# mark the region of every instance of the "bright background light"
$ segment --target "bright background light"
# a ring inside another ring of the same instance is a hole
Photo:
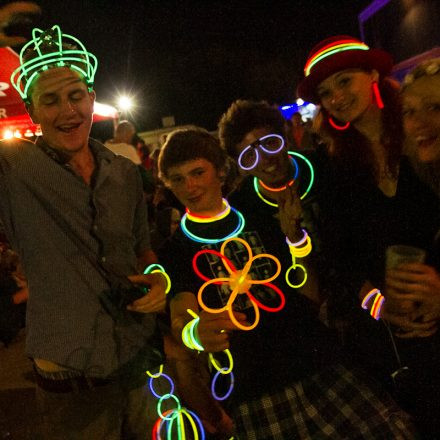
[[[118,109],[121,111],[125,112],[129,111],[133,108],[134,104],[132,98],[128,96],[124,95],[121,95],[118,99]]]

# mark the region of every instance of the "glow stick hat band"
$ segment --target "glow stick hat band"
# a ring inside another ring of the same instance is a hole
[[[26,103],[30,102],[28,94],[31,85],[41,72],[56,67],[68,67],[78,72],[85,80],[90,89],[93,85],[98,63],[96,57],[86,50],[85,46],[76,38],[70,35],[63,34],[59,26],[56,25],[46,31],[36,28],[32,30],[32,38],[22,49],[20,53],[20,66],[11,74],[11,83]],[[34,56],[27,57],[32,51]]]
[[[344,40],[337,44],[332,44],[326,46],[308,60],[304,69],[304,74],[306,77],[310,75],[311,70],[313,66],[327,57],[338,53],[350,50],[369,50],[369,48],[366,44],[362,43],[350,42],[350,40]]]
[[[385,76],[389,74],[393,65],[392,57],[386,52],[380,49],[371,49],[363,42],[353,37],[344,35],[329,37],[317,44],[311,51],[305,64],[304,71],[305,78],[300,83],[297,90],[297,95],[304,100],[312,102],[319,103],[319,98],[316,93],[317,86],[328,77],[340,71],[355,68],[369,70],[377,70],[381,76]]]

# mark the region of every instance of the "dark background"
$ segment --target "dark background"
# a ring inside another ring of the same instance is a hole
[[[240,98],[266,99],[272,103],[285,104],[294,102],[297,81],[301,78],[304,62],[311,47],[327,36],[344,33],[359,37],[358,13],[370,4],[370,0],[343,0],[229,1],[204,0],[196,1],[146,0],[141,1],[67,0],[41,0],[36,2],[42,7],[42,15],[36,25],[44,29],[59,23],[63,32],[74,35],[84,43],[87,49],[98,57],[99,64],[95,82],[97,97],[100,102],[115,105],[118,93],[126,93],[135,96],[137,107],[131,117],[140,131],[161,127],[161,117],[173,115],[177,125],[192,123],[214,130],[219,117],[234,100]]]

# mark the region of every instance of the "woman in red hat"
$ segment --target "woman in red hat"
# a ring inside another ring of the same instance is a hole
[[[324,258],[327,262],[325,286],[329,292],[328,306],[329,321],[344,326],[344,339],[356,360],[390,387],[403,406],[415,416],[421,430],[429,436],[440,430],[437,419],[440,408],[440,380],[436,389],[434,375],[440,365],[440,358],[438,354],[439,340],[436,323],[410,320],[417,304],[409,301],[386,301],[385,255],[387,247],[397,244],[408,245],[424,249],[430,259],[430,250],[440,223],[440,211],[438,199],[428,187],[419,180],[406,157],[402,155],[404,140],[401,107],[398,86],[394,80],[388,78],[392,68],[392,57],[382,50],[369,48],[365,43],[347,35],[327,38],[314,47],[310,53],[304,69],[305,76],[298,88],[299,98],[321,105],[322,128],[332,145],[317,162],[318,196],[322,222],[321,238]]]

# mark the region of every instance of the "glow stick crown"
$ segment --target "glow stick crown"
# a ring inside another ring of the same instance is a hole
[[[24,46],[20,52],[20,66],[11,74],[11,83],[26,103],[30,103],[29,91],[32,84],[40,73],[50,68],[61,67],[67,67],[78,72],[84,79],[90,91],[93,85],[98,62],[96,57],[86,50],[85,46],[75,37],[62,33],[59,25],[55,25],[46,31],[36,28],[32,30],[32,39]]]

